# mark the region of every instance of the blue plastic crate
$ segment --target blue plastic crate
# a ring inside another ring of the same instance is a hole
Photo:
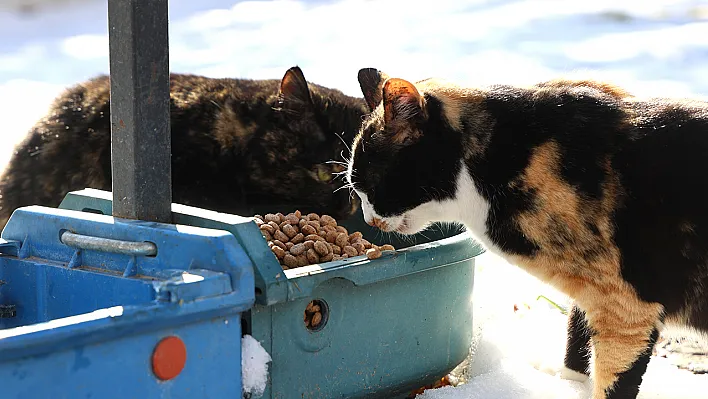
[[[244,317],[244,330],[259,340],[272,357],[268,384],[264,397],[273,399],[318,398],[387,398],[404,397],[412,390],[441,378],[467,357],[472,337],[472,295],[475,257],[483,251],[465,232],[386,253],[381,259],[369,260],[364,256],[283,271],[252,219],[173,204],[173,218],[176,223],[225,230],[234,235],[254,264],[256,304]],[[109,192],[88,189],[68,194],[60,207],[107,214],[111,214],[111,196]],[[304,310],[311,300],[318,300],[327,311],[323,328],[316,331],[308,330],[303,321]],[[361,226],[361,214],[340,223],[355,231]]]
[[[16,210],[3,231],[0,246],[0,304],[15,307],[15,317],[0,318],[0,377],[2,398],[235,398],[241,396],[241,317],[254,303],[254,278],[252,262],[234,236],[228,232],[196,227],[121,220],[109,216],[66,210],[32,206]],[[166,347],[168,357],[153,361],[153,357],[166,354],[156,349],[161,342],[173,345]],[[178,356],[180,345],[186,352],[186,361],[180,370]]]

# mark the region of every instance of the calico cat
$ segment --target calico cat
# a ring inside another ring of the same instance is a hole
[[[576,81],[559,79],[524,88],[500,85],[482,89],[464,88],[432,78],[414,83],[369,68],[359,71],[359,82],[370,112],[354,142],[346,178],[361,200],[365,222],[384,230],[413,235],[435,221],[461,222],[482,245],[575,299],[569,319],[565,363],[568,378],[588,378],[591,350],[593,354],[593,399],[635,399],[660,330],[666,325],[685,326],[704,335],[708,332],[708,205],[708,102],[642,99],[610,84],[587,80]]]
[[[279,209],[286,204],[294,210],[324,214],[343,219],[358,208],[358,200],[350,201],[349,192],[336,189],[343,183],[334,176],[345,168],[330,160],[339,159],[356,132],[367,109],[363,99],[346,96],[342,92],[307,82],[299,67],[293,67],[279,80],[216,79],[184,74],[171,74],[170,110],[171,114],[173,202],[229,213],[248,215],[255,213],[251,208],[256,205],[269,209]],[[109,103],[110,87],[108,76],[101,76],[68,89],[55,100],[48,115],[36,124],[16,150],[0,180],[0,228],[4,227],[14,208],[29,205],[57,206],[69,191],[90,187],[111,191],[110,111]]]

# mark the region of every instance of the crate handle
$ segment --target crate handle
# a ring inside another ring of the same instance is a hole
[[[69,231],[63,231],[60,236],[60,241],[64,244],[70,247],[86,250],[90,250],[107,252],[119,254],[138,256],[155,256],[157,253],[157,248],[155,244],[151,242],[142,242],[126,241],[76,234]]]

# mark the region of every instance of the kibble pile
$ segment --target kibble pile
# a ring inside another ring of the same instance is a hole
[[[314,213],[302,215],[300,210],[286,215],[281,213],[261,215],[255,215],[255,221],[271,249],[284,269],[288,269],[343,259],[366,254],[369,259],[379,258],[384,250],[395,250],[392,245],[377,246],[364,239],[360,232],[349,233],[346,228],[338,225],[335,219],[327,215],[320,216]]]

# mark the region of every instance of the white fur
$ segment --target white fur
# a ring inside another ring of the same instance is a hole
[[[567,367],[563,366],[559,373],[560,378],[567,380],[580,382],[584,382],[588,380],[589,376],[585,374],[572,370]]]
[[[666,323],[661,325],[659,329],[663,336],[670,338],[690,338],[705,344],[708,344],[708,334],[707,334],[692,327],[678,322],[667,321]]]
[[[386,222],[388,227],[385,231],[391,231],[398,230],[403,223],[404,219],[404,215],[394,216],[386,218],[381,217],[374,209],[371,203],[370,203],[366,194],[355,189],[356,193],[360,197],[362,204],[362,210],[365,222],[372,225],[374,217]]]
[[[369,201],[367,195],[359,190],[355,189],[362,202],[362,208],[365,221],[371,225],[373,218],[378,218],[385,222],[388,231],[395,231],[405,234],[413,234],[423,230],[434,222],[443,222],[462,223],[475,239],[490,250],[501,255],[500,251],[487,236],[486,222],[490,208],[489,204],[479,192],[474,183],[465,164],[461,160],[459,172],[456,177],[456,190],[453,198],[441,201],[430,201],[400,215],[388,217],[381,217]],[[351,179],[352,167],[350,163],[347,178]]]

